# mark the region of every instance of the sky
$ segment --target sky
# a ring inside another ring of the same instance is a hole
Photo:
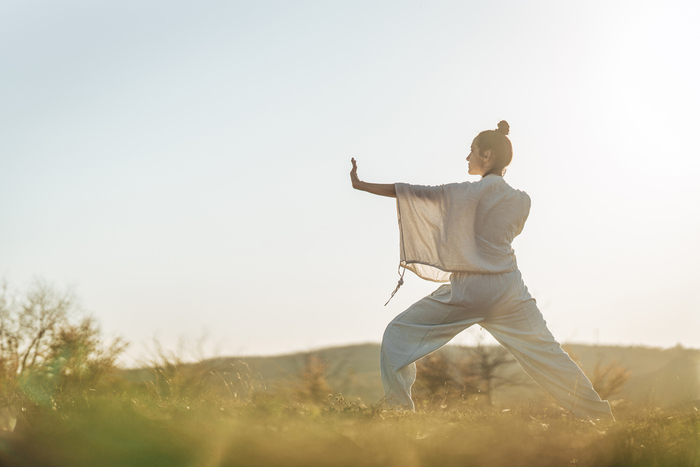
[[[126,360],[137,361],[152,348],[154,338],[172,349],[181,339],[204,340],[209,356],[288,353],[344,344],[380,341],[387,322],[438,285],[407,274],[406,283],[387,306],[383,306],[398,280],[398,234],[395,201],[352,190],[349,179],[350,157],[357,158],[360,179],[378,183],[404,182],[431,185],[479,179],[467,174],[466,158],[473,136],[505,119],[510,123],[514,157],[505,181],[531,195],[532,209],[524,231],[514,242],[519,267],[553,334],[560,342],[699,347],[700,306],[697,240],[700,236],[697,130],[700,124],[699,4],[691,1],[313,1],[0,1],[0,276],[20,292],[39,276],[59,289],[73,287],[83,309],[97,318],[106,336],[121,336],[132,343]],[[454,339],[461,344],[487,333],[475,329]]]

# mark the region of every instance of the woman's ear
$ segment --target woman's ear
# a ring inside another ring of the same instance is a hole
[[[487,161],[491,160],[492,156],[492,150],[488,149],[490,150],[487,150],[481,151],[481,154],[484,161]]]

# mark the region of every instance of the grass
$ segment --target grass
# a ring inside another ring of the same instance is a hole
[[[697,411],[700,351],[680,348],[664,349],[579,348],[582,362],[594,363],[594,381],[601,392],[627,400],[616,408],[617,423],[594,423],[573,419],[544,399],[542,391],[530,384],[498,385],[493,372],[478,372],[500,358],[499,348],[444,348],[445,359],[437,360],[432,356],[414,388],[420,406],[417,413],[397,412],[336,396],[326,397],[329,392],[342,391],[374,401],[383,393],[378,372],[379,347],[373,344],[271,358],[220,358],[187,363],[180,353],[166,351],[156,341],[153,360],[141,369],[119,370],[115,360],[127,345],[119,339],[106,343],[92,319],[71,320],[76,304],[70,293],[57,293],[44,283],[36,283],[24,296],[15,297],[0,283],[0,436],[0,467],[119,466],[177,467],[276,466],[571,466],[700,466],[699,416]],[[509,365],[504,380],[515,382],[513,366]],[[484,404],[491,399],[499,406]],[[610,363],[602,363],[603,352]]]
[[[32,405],[19,409],[17,427],[0,438],[0,465],[8,466],[404,466],[700,466],[700,417],[695,409],[668,411],[628,408],[618,415],[618,423],[595,424],[571,418],[552,408],[519,408],[503,411],[468,403],[445,409],[420,410],[416,413],[396,412],[349,402],[338,395],[321,404],[308,404],[264,394],[245,402],[228,399],[166,400],[123,393],[80,398],[58,406]]]

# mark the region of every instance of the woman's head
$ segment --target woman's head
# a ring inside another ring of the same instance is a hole
[[[509,124],[505,121],[500,121],[496,130],[487,130],[479,133],[473,141],[470,154],[467,158],[469,162],[469,173],[473,175],[480,175],[485,176],[491,174],[503,175],[506,168],[512,160],[513,151],[511,142],[507,136],[509,133]]]

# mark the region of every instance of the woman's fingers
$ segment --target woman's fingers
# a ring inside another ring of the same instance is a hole
[[[356,177],[357,177],[357,166],[356,162],[354,158],[351,159],[352,165],[351,176]]]
[[[351,158],[352,165],[352,169],[350,173],[351,179],[354,188],[356,186],[356,183],[360,182],[359,181],[359,179],[357,175],[357,166],[356,162],[354,158]]]

